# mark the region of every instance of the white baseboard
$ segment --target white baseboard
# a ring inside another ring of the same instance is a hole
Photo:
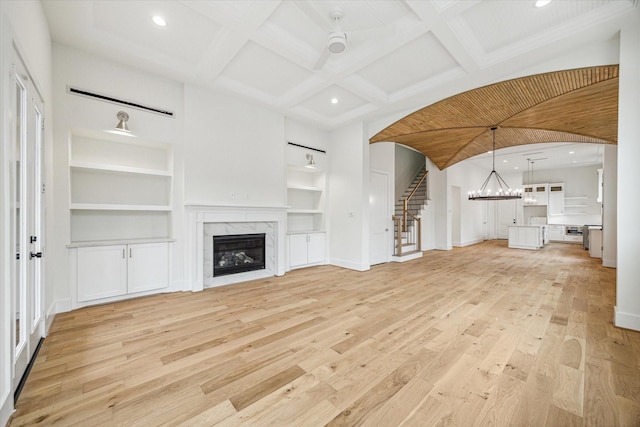
[[[6,426],[8,423],[10,417],[14,410],[13,403],[13,393],[7,393],[2,397],[2,401],[0,405],[0,426]]]
[[[617,306],[614,306],[614,325],[618,327],[638,331],[640,331],[640,315],[636,314],[626,313],[618,311]]]
[[[46,313],[45,326],[45,335],[48,335],[50,328],[57,313],[61,313],[71,311],[71,302],[70,298],[65,298],[67,299],[54,300],[48,309]]]
[[[473,245],[481,243],[485,240],[482,239],[478,239],[474,240],[468,241],[462,243],[460,246],[460,247],[464,247]]]
[[[348,269],[359,271],[367,271],[371,268],[370,267],[369,265],[366,265],[338,259],[331,259],[329,264],[336,266]]]
[[[605,267],[616,268],[617,266],[616,259],[607,259],[603,258],[602,261],[602,265]]]

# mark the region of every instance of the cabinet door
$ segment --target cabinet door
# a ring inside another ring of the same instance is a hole
[[[307,263],[310,264],[322,263],[325,259],[325,235],[321,233],[308,234]]]
[[[169,287],[169,258],[168,243],[162,242],[163,243],[133,244],[128,245],[128,292],[133,293]]]
[[[548,215],[562,215],[564,212],[564,193],[562,185],[557,185],[551,184],[549,188],[549,194]]]
[[[127,294],[127,270],[126,245],[117,245],[115,246],[102,246],[78,248],[77,283],[78,301],[81,302]]]
[[[307,234],[294,234],[289,236],[289,266],[294,267],[308,264],[307,249]]]

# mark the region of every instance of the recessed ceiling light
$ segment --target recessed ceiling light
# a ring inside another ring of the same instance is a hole
[[[517,166],[514,167],[515,171],[516,170],[520,168]]]
[[[577,163],[577,161],[575,160],[571,163]]]
[[[333,104],[337,104],[338,103],[338,99],[334,97],[334,98],[331,99],[331,103]]]
[[[165,27],[167,24],[166,20],[161,16],[159,15],[154,15],[152,18],[152,20],[156,25],[161,27]]]
[[[547,5],[552,1],[550,0],[536,0],[534,3],[535,7],[539,8],[543,7]]]
[[[574,151],[569,151],[569,154],[574,154]]]
[[[491,150],[486,152],[489,154],[493,153],[492,152]]]
[[[502,161],[505,163],[507,163],[509,161],[505,159],[505,160]]]

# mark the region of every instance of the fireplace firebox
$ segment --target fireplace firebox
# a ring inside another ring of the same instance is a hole
[[[219,236],[213,236],[213,277],[252,271],[256,270],[265,269],[265,233],[260,234],[229,235]]]

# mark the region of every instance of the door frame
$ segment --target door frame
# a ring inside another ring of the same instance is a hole
[[[392,217],[393,213],[392,209],[393,203],[390,184],[391,185],[389,172],[375,169],[369,169],[369,179],[371,179],[371,175],[375,173],[384,176],[387,184],[386,210],[387,224],[384,244],[387,249],[385,259],[382,263],[390,262],[393,251],[393,245],[394,241],[393,236],[393,224]],[[371,263],[371,257],[370,257],[373,239],[371,238],[372,228],[371,220],[369,219],[369,265],[376,265]],[[369,218],[371,218],[371,209],[369,204]],[[369,186],[369,192],[371,192],[371,186]]]
[[[10,390],[13,394],[18,391],[23,378],[32,362],[39,343],[45,335],[44,292],[44,262],[42,258],[45,231],[44,168],[44,128],[45,112],[43,98],[30,72],[19,47],[14,39],[10,37],[12,42],[2,46],[8,48],[9,52],[5,52],[6,70],[10,70],[5,88],[9,89],[2,120],[5,127],[3,135],[5,141],[5,166],[20,160],[19,172],[13,163],[9,169],[7,179],[3,192],[9,190],[7,195],[9,215],[5,224],[8,228],[10,238],[7,256],[9,265],[9,277],[6,285],[9,289],[11,307],[9,321],[11,331],[10,348],[11,365]],[[8,120],[12,110],[16,116],[17,83],[24,89],[24,97],[20,106],[20,121],[20,136],[21,140],[20,153],[16,153],[16,120]],[[18,217],[11,209],[17,195],[14,195],[17,178],[20,182],[19,193],[20,206],[15,205],[15,209],[20,209]],[[17,309],[20,314],[20,339],[16,340],[16,320]],[[19,307],[16,306],[16,288],[22,293],[19,300]],[[16,235],[16,227],[19,221],[20,235]],[[16,264],[16,249],[20,261]],[[15,271],[19,271],[18,280]]]

